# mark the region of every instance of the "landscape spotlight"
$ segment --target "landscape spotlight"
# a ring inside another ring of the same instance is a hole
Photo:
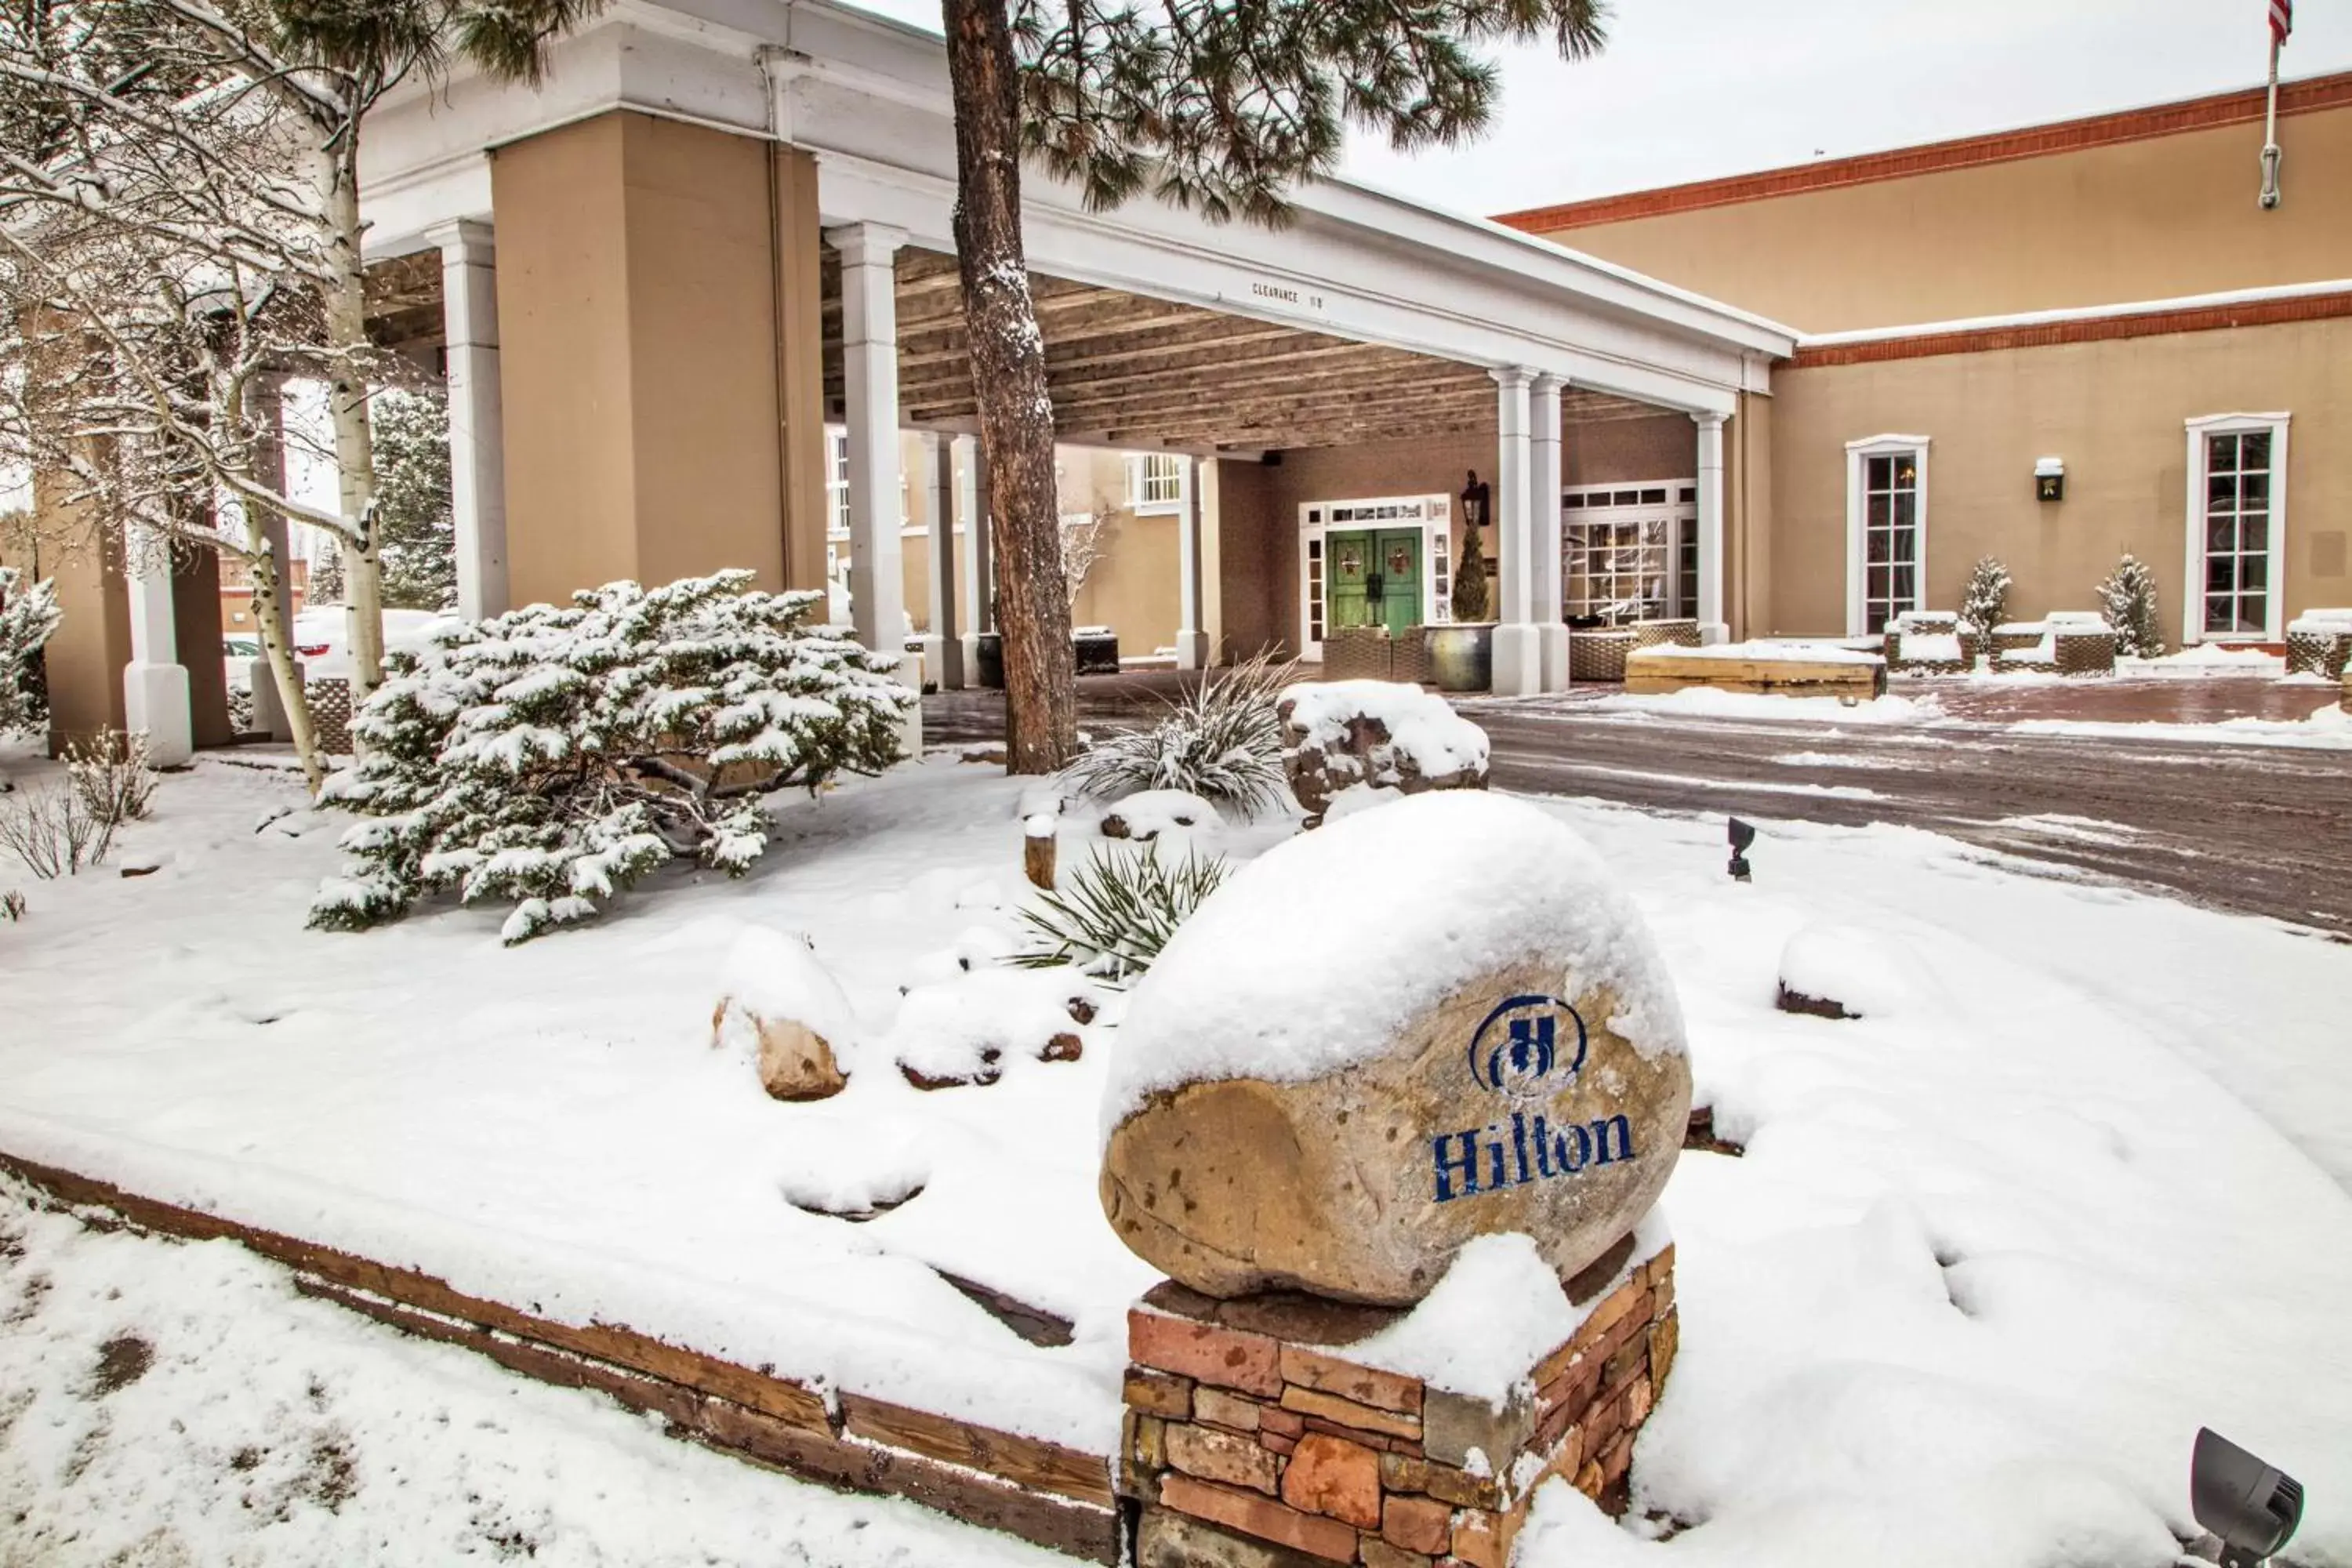
[[[2211,1431],[2201,1427],[2194,1442],[2191,1478],[2192,1511],[2198,1522],[2222,1542],[2221,1568],[2253,1568],[2286,1544],[2298,1526],[2303,1508],[2303,1487],[2294,1479]]]
[[[1732,851],[1727,868],[1730,876],[1738,882],[1748,882],[1751,879],[1751,868],[1744,855],[1756,838],[1756,828],[1735,816],[1728,819],[1728,841]]]

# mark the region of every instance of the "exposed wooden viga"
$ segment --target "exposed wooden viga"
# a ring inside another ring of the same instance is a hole
[[[1493,431],[1496,390],[1484,368],[1033,273],[1032,293],[1046,353],[1057,436],[1117,445],[1257,448],[1342,445],[1378,439]],[[901,418],[909,425],[966,426],[976,417],[956,262],[952,257],[909,247],[896,261]],[[844,397],[840,267],[828,250],[824,278],[824,347],[827,407],[838,417]],[[1562,395],[1564,417],[1584,422],[1653,416],[1657,408],[1599,393],[1571,390]]]
[[[136,1194],[99,1180],[0,1152],[0,1173],[13,1175],[91,1225],[194,1240],[229,1239],[292,1270],[297,1289],[418,1336],[471,1349],[523,1375],[551,1384],[600,1391],[630,1410],[659,1414],[669,1435],[837,1488],[902,1497],[974,1524],[1002,1531],[1084,1560],[1112,1564],[1120,1559],[1120,1526],[1108,1458],[847,1392],[829,1403],[814,1389],[614,1325],[573,1326],[460,1292],[436,1278]]]
[[[1776,657],[1731,658],[1670,647],[1635,648],[1626,658],[1624,681],[1626,692],[1661,694],[1699,686],[1748,693],[1853,697],[1864,700],[1885,693],[1886,676],[1884,659],[1864,661],[1809,659],[1798,651]]]

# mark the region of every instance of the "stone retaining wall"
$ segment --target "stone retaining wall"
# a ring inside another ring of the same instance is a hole
[[[1486,1403],[1352,1361],[1332,1350],[1375,1331],[1400,1314],[1279,1294],[1221,1301],[1165,1283],[1132,1312],[1118,1489],[1140,1506],[1135,1549],[1138,1568],[1306,1568],[1332,1562],[1372,1568],[1505,1568],[1536,1487],[1556,1476],[1619,1510],[1633,1443],[1673,1364],[1678,1337],[1671,1247],[1630,1268],[1569,1340],[1528,1369],[1535,1394],[1496,1412]],[[1596,1291],[1615,1278],[1630,1250],[1630,1237],[1601,1269]]]

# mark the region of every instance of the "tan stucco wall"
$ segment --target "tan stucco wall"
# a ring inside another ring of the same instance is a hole
[[[2013,614],[2095,607],[2093,587],[2127,550],[2155,569],[2167,641],[2179,640],[2186,536],[2185,419],[2213,414],[2291,412],[2285,523],[2285,614],[2352,602],[2352,582],[2343,571],[2344,536],[2352,513],[2352,321],[2342,320],[1774,373],[1770,487],[1774,518],[1769,629],[1788,633],[1843,632],[1845,627],[1845,443],[1886,432],[1929,436],[1926,588],[1929,608],[1957,609],[1968,571],[1982,553],[1997,554],[2014,574]],[[2065,500],[2047,505],[2033,499],[2032,465],[2043,454],[2066,459]]]
[[[2270,213],[2255,205],[2262,125],[2240,124],[1972,167],[1553,231],[1547,237],[1812,331],[1896,325],[2017,311],[2173,298],[2225,289],[2345,278],[2352,264],[2352,107],[2295,114],[2282,121],[2285,200]]]
[[[515,601],[560,600],[573,589],[627,575],[653,583],[726,566],[751,567],[767,588],[783,584],[782,445],[780,434],[777,256],[769,150],[763,142],[635,114],[611,113],[499,148],[493,158],[509,559]]]
[[[66,744],[126,727],[122,672],[131,652],[129,608],[119,549],[100,547],[83,513],[61,500],[57,479],[37,472],[33,483],[33,546],[19,539],[11,548],[9,563],[52,582],[63,619],[43,650],[50,713],[49,747],[53,756]]]

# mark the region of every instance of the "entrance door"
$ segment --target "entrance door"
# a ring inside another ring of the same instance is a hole
[[[1340,628],[1384,626],[1394,636],[1423,621],[1422,562],[1423,533],[1416,529],[1339,531],[1328,534],[1324,552],[1328,626]]]

